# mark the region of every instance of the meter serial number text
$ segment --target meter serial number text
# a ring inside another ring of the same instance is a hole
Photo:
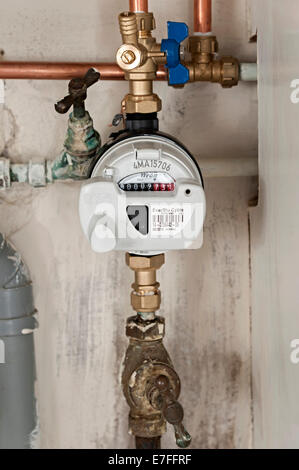
[[[148,168],[153,169],[158,169],[163,170],[169,172],[171,168],[171,164],[165,161],[157,160],[136,160],[133,165],[134,169],[144,169]]]

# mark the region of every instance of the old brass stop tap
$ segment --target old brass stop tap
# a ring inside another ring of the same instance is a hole
[[[148,257],[127,254],[127,263],[135,272],[136,277],[132,294],[132,305],[138,314],[127,319],[126,333],[130,341],[125,358],[122,379],[123,391],[130,409],[129,418],[129,431],[136,437],[136,448],[160,448],[160,438],[166,431],[166,422],[174,426],[176,441],[177,445],[182,448],[188,447],[191,441],[191,437],[182,424],[184,413],[182,406],[177,401],[180,394],[180,379],[174,368],[171,360],[163,344],[163,339],[165,332],[165,318],[155,315],[155,311],[159,309],[160,303],[160,296],[159,285],[156,281],[156,270],[164,264],[164,254]]]

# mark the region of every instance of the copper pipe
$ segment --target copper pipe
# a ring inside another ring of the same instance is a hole
[[[111,63],[98,63],[94,62],[86,63],[67,63],[59,62],[55,63],[45,62],[16,62],[0,61],[0,79],[32,79],[55,80],[69,80],[72,78],[83,77],[89,68],[93,67],[101,73],[101,80],[124,80],[124,72],[119,68],[117,64]],[[157,75],[157,80],[167,80],[167,70],[162,66],[160,66]]]
[[[133,12],[148,12],[148,0],[130,0],[130,11]]]
[[[92,67],[96,68],[101,74],[101,80],[123,80],[123,72],[116,64],[102,63],[59,63],[37,62],[8,62],[4,61],[0,63],[0,78],[5,79],[41,79],[50,80],[69,79],[84,76],[88,69]]]
[[[206,33],[211,32],[212,28],[212,0],[194,0],[194,32]]]

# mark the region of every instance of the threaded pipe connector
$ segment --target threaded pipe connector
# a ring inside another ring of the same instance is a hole
[[[135,44],[135,46],[138,42],[138,32],[137,19],[135,13],[129,12],[124,12],[119,15],[119,20],[120,30],[122,37],[124,43],[129,44]]]

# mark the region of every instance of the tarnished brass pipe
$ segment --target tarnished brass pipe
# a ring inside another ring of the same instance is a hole
[[[86,63],[48,62],[32,62],[10,61],[2,61],[0,64],[0,79],[24,79],[59,80],[68,80],[79,77],[83,77],[90,68],[93,67],[101,73],[101,80],[125,80],[124,72],[116,63],[106,63],[90,62]],[[167,70],[162,66],[158,68],[157,76],[157,80],[167,80]]]
[[[130,11],[133,12],[148,12],[148,0],[130,0]]]
[[[194,32],[206,33],[211,32],[212,28],[212,0],[194,0]]]

